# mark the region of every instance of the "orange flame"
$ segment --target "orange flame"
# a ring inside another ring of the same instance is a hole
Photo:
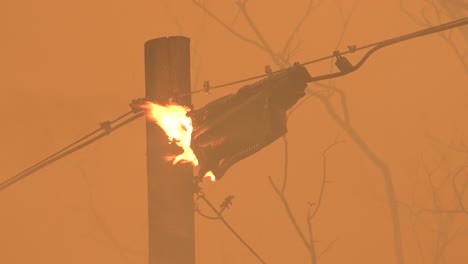
[[[212,182],[216,181],[215,175],[214,175],[212,171],[208,171],[204,176],[204,178],[209,178]]]
[[[191,135],[193,131],[192,121],[191,118],[186,115],[190,110],[189,108],[175,104],[164,106],[150,102],[146,102],[140,107],[147,110],[146,115],[148,119],[158,124],[165,132],[168,137],[169,143],[175,142],[180,147],[183,149],[183,153],[177,156],[168,157],[168,159],[172,161],[173,164],[182,163],[191,163],[195,166],[198,166],[198,160],[191,147]],[[211,181],[215,181],[215,175],[210,171],[203,176],[205,177],[209,177]]]

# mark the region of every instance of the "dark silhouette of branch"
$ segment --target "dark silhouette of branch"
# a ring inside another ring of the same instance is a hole
[[[439,8],[434,1],[426,1],[430,8],[435,12],[437,19],[436,23],[441,24],[442,22],[442,13],[444,13],[452,19],[462,18],[463,16],[462,12],[459,12],[461,10],[456,7],[458,5],[452,5],[457,1],[439,1],[438,2],[440,6]],[[400,10],[415,23],[423,27],[433,26],[434,24],[427,17],[425,9],[420,10],[420,17],[416,16],[407,10],[404,4],[405,0],[400,0]],[[464,72],[468,74],[468,63],[465,62],[466,54],[462,54],[462,52],[457,46],[451,37],[451,30],[447,35],[442,32],[439,35],[450,47],[455,54],[457,58],[464,68]],[[468,30],[464,27],[460,27],[458,30],[464,38],[466,43],[468,43]],[[456,11],[454,11],[458,9],[457,13]],[[447,3],[451,2],[451,4]]]
[[[424,213],[435,215],[446,214],[465,214],[464,210],[458,209],[436,209],[424,207],[418,207],[414,205],[410,205],[410,204],[404,202],[398,201],[398,205],[406,207],[409,210],[414,214],[417,215]]]
[[[290,66],[290,63],[284,61],[284,59],[274,52],[269,44],[259,30],[248,13],[246,7],[246,5],[248,1],[244,0],[242,1],[238,1],[236,2],[240,10],[250,27],[254,32],[256,36],[259,40],[265,52],[269,54],[272,59],[275,63],[277,65],[281,68],[285,67]]]
[[[350,124],[349,108],[348,107],[346,94],[340,89],[335,87],[335,88],[331,89],[336,92],[339,96],[341,104],[341,108],[343,113],[343,120],[346,124]]]
[[[316,242],[314,237],[313,232],[312,225],[310,219],[311,219],[310,214],[310,206],[309,206],[307,218],[307,227],[309,238],[309,249],[311,257],[311,262],[312,264],[316,264],[318,263],[318,259],[316,251],[315,242]]]
[[[289,153],[289,149],[288,145],[287,134],[286,134],[281,138],[283,138],[284,152],[284,162],[283,177],[283,181],[281,189],[281,193],[284,193],[286,187],[288,175]]]
[[[294,29],[291,33],[286,42],[281,52],[280,51],[280,56],[284,57],[285,58],[289,58],[290,51],[290,47],[293,40],[297,35],[305,22],[315,8],[323,2],[324,1],[318,1],[318,2],[314,7],[314,0],[309,0],[308,5],[304,14],[299,21]]]
[[[317,200],[316,204],[309,204],[306,221],[307,225],[309,240],[307,240],[306,236],[299,226],[295,217],[291,209],[288,201],[284,193],[284,189],[279,189],[273,181],[271,177],[268,177],[271,185],[276,193],[280,199],[291,223],[295,229],[298,235],[307,249],[310,255],[312,264],[317,264],[317,256],[315,244],[315,240],[313,235],[312,220],[314,218],[318,211],[322,202],[325,186],[327,182],[327,155],[328,151],[338,144],[343,141],[334,140],[336,141],[329,146],[322,152],[323,162],[323,169],[321,186]]]
[[[438,214],[435,216],[436,224],[434,246],[433,254],[432,259],[432,263],[436,264],[440,263],[441,260],[444,255],[444,249],[443,244],[447,245],[447,237],[448,233],[449,221],[451,220],[450,216],[445,216]],[[423,160],[420,161],[424,169],[430,189],[431,194],[432,206],[435,210],[439,210],[442,206],[440,196],[439,194],[440,190],[444,184],[443,180],[437,187],[434,183],[433,178],[434,174],[438,171],[442,164],[445,159],[446,161],[446,155],[444,155],[438,165],[431,171],[425,164]],[[444,180],[448,179],[450,176],[449,174]]]
[[[330,92],[329,97],[331,97],[336,92],[339,96],[343,118],[344,122],[348,124],[350,123],[349,110],[347,103],[347,99],[346,95],[343,90],[340,89],[333,83],[334,79],[330,79],[328,85],[318,83],[319,86],[326,89]],[[350,14],[346,18],[343,11],[342,6],[339,6],[341,17],[343,21],[342,30],[338,40],[333,50],[338,50],[339,46],[341,45],[353,14],[360,0],[356,0],[353,4]],[[334,62],[332,62],[330,68],[330,74],[333,70],[334,66]]]
[[[383,175],[391,216],[393,230],[394,250],[396,259],[398,264],[404,264],[403,249],[401,235],[401,230],[397,205],[391,172],[384,162],[371,150],[367,144],[359,135],[349,123],[349,116],[347,110],[346,99],[343,92],[341,100],[345,110],[344,119],[339,117],[329,100],[330,99],[308,89],[309,94],[318,98],[324,105],[332,119],[351,137],[369,159],[372,162],[377,166]],[[269,45],[260,33],[245,9],[245,2],[239,2],[238,5],[247,21],[259,40],[259,42],[253,41],[252,44],[258,47],[262,50],[267,53],[279,68],[283,68],[291,64],[290,62],[285,60],[284,57],[273,52]],[[228,26],[206,8],[202,8],[206,13],[238,38],[240,33],[238,33]],[[292,223],[309,251],[310,252],[307,240],[302,232],[298,227],[294,220]],[[271,183],[277,193],[281,195],[281,191],[269,178]],[[327,85],[315,82],[314,84],[324,88]],[[292,212],[290,212],[289,207],[285,207],[289,216],[292,216]],[[286,199],[282,199],[283,204],[288,204]],[[267,44],[266,46],[261,44]]]
[[[327,183],[327,177],[328,173],[327,166],[327,155],[329,151],[337,145],[344,142],[344,141],[340,140],[339,141],[337,137],[334,142],[325,149],[322,153],[322,161],[323,159],[322,166],[323,171],[322,174],[322,179],[321,186],[319,194],[316,205],[315,204],[314,209],[312,212],[308,217],[308,221],[310,221],[314,218],[318,211],[322,203],[322,200],[325,188],[325,184]]]
[[[192,0],[192,2],[210,17],[228,31],[238,38],[261,49],[263,50],[264,48],[261,44],[247,37],[233,29],[232,27],[228,25],[210,10],[199,0]]]
[[[452,19],[456,19],[461,18],[465,16],[465,11],[468,11],[467,6],[466,0],[464,4],[457,4],[458,0],[439,0],[438,2],[441,7],[448,16]],[[466,42],[468,43],[468,28],[464,27],[466,28],[458,28]]]
[[[224,217],[222,214],[224,210],[223,208],[219,210],[207,199],[205,194],[204,193],[200,191],[195,194],[197,196],[196,200],[200,199],[204,201],[210,208],[215,215],[217,220],[220,220],[231,233],[238,239],[240,243],[246,247],[256,258],[260,263],[266,264],[266,263],[263,259],[238,233],[229,223]],[[211,220],[212,220],[216,219],[213,217],[208,216],[207,218]],[[207,215],[201,215],[205,217]],[[200,212],[199,213],[201,216]]]
[[[322,180],[319,195],[316,204],[310,204],[307,213],[307,224],[309,236],[309,240],[312,259],[312,264],[316,264],[318,262],[318,258],[315,247],[315,242],[313,233],[312,222],[313,219],[316,215],[322,203],[323,196],[325,188],[325,184],[327,183],[327,155],[328,151],[338,144],[343,141],[334,140],[336,141],[329,146],[322,152],[323,164]],[[332,247],[329,246],[325,249],[327,250]],[[323,255],[324,251],[319,255]],[[310,210],[313,206],[313,211]],[[334,242],[330,243],[333,244]]]
[[[456,179],[467,167],[468,169],[468,165],[459,169],[452,178],[452,187],[455,194],[456,199],[461,212],[468,215],[468,211],[464,204],[463,199],[462,191],[458,190]],[[465,174],[465,176],[468,176],[468,174]]]
[[[343,28],[340,34],[337,42],[334,48],[334,50],[337,50],[338,48],[342,43],[344,36],[347,31],[348,26],[350,21],[359,2],[359,0],[355,0],[353,4],[352,9],[350,13],[347,17],[344,14],[343,9],[340,4],[338,8],[339,10],[343,25],[342,26]]]
[[[394,188],[392,177],[390,170],[387,166],[375,153],[361,137],[351,125],[344,122],[343,118],[340,118],[331,104],[328,98],[315,92],[309,90],[310,94],[319,99],[325,107],[329,114],[333,119],[348,135],[359,147],[381,172],[384,179],[385,188],[392,221],[394,249],[395,256],[398,264],[404,263],[403,248],[402,244],[401,231],[398,208],[397,207],[397,201]]]
[[[317,257],[317,261],[319,261],[321,257],[329,251],[333,247],[337,240],[336,238],[335,240],[331,241],[325,248]]]
[[[448,247],[461,232],[459,227],[456,231],[451,231],[456,216],[467,213],[463,209],[463,205],[459,205],[463,193],[456,184],[457,176],[461,175],[468,166],[468,165],[461,166],[454,171],[443,166],[450,165],[452,157],[449,158],[449,153],[440,149],[440,141],[431,137],[433,143],[439,143],[433,146],[435,152],[439,154],[439,161],[429,163],[434,166],[430,168],[421,156],[420,162],[425,179],[429,186],[428,190],[432,204],[431,208],[417,207],[415,198],[416,188],[416,182],[412,195],[412,204],[401,202],[398,203],[408,209],[410,213],[412,230],[420,256],[421,263],[426,263],[426,258],[424,254],[424,250],[416,227],[422,214],[427,214],[435,225],[424,227],[434,235],[434,239],[430,242],[434,244],[430,252],[432,253],[431,263],[437,264],[442,262]],[[453,188],[456,198],[450,201],[444,198],[443,193],[449,189]],[[448,204],[455,204],[454,209],[444,209],[444,202]],[[466,188],[467,182],[460,188],[464,191]],[[447,173],[441,172],[444,167],[447,171]],[[449,148],[447,149],[457,153]],[[437,175],[443,173],[440,177]],[[448,186],[451,182],[452,186]]]
[[[424,252],[420,238],[416,228],[417,221],[416,223],[417,216],[416,218],[413,214],[412,216],[413,216],[411,220],[412,221],[411,224],[412,231],[416,241],[416,244],[421,263],[423,264],[425,263],[425,259]]]
[[[299,226],[294,216],[287,200],[285,196],[273,181],[271,177],[269,176],[268,178],[271,185],[276,193],[280,199],[291,223],[292,224],[303,243],[306,248],[311,256],[312,257],[313,257],[311,253],[310,247],[311,247],[303,232]]]

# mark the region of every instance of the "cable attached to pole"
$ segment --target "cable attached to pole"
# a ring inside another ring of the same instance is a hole
[[[355,71],[361,67],[371,55],[381,48],[396,44],[404,41],[436,33],[457,27],[468,25],[468,17],[460,19],[443,24],[393,38],[359,47],[354,46],[348,46],[348,51],[341,52],[335,51],[332,55],[309,61],[302,63],[296,63],[291,67],[308,65],[329,59],[336,58],[338,67],[340,72],[333,73],[315,77],[312,78],[311,82],[335,78],[343,76]],[[94,142],[144,115],[138,106],[147,99],[141,98],[134,100],[130,103],[131,111],[127,112],[113,120],[102,122],[99,128],[70,144],[44,159],[22,171],[4,182],[0,183],[0,192],[22,179],[64,157]],[[268,67],[265,74],[255,76],[223,84],[212,86],[206,81],[203,88],[187,93],[177,95],[174,97],[180,97],[203,92],[208,93],[212,90],[271,76],[289,69],[284,69],[273,71]],[[361,50],[371,48],[362,58],[354,67],[343,55]],[[115,125],[114,124],[134,113],[135,115]],[[97,135],[95,135],[101,131],[104,131]]]
[[[22,171],[5,181],[0,183],[0,192],[22,179],[47,166],[58,160],[59,160],[95,142],[103,137],[108,135],[112,132],[128,124],[144,115],[141,110],[133,107],[132,104],[137,103],[139,100],[134,100],[131,105],[132,109],[131,111],[127,112],[113,120],[101,123],[101,127],[84,136],[42,160]],[[135,115],[126,119],[124,119],[133,113]]]

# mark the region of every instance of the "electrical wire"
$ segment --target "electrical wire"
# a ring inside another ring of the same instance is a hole
[[[37,166],[44,162],[45,162],[72,147],[83,141],[88,138],[94,135],[100,131],[105,129],[102,125],[101,127],[93,131],[77,140],[66,146],[54,153],[40,161],[33,165],[18,173],[15,177],[27,172]],[[130,111],[126,113],[109,122],[111,124],[115,123],[124,118],[130,114],[134,112],[135,111]]]
[[[111,121],[101,122],[101,127],[86,135],[70,144],[44,159],[24,170],[0,184],[0,192],[22,179],[64,157],[94,142],[120,128],[145,115],[132,106],[132,110],[122,115]],[[309,82],[314,82],[322,80],[340,77],[355,71],[360,68],[373,53],[382,48],[411,39],[424,36],[457,27],[463,26],[468,24],[468,17],[464,18],[404,35],[382,41],[377,42],[360,47],[349,47],[349,51],[339,52],[333,52],[335,54],[302,63],[296,63],[293,67],[299,65],[304,66],[330,59],[361,50],[371,48],[356,65],[351,67],[349,70],[313,77]],[[209,93],[209,90],[217,89],[266,77],[288,70],[289,69],[282,69],[276,71],[218,85],[201,89],[195,90],[189,93],[178,94],[174,97],[181,97],[199,93],[204,91]],[[133,112],[135,115],[113,126],[113,124],[123,119],[132,114]],[[104,131],[95,136],[100,130]],[[95,137],[87,139],[93,136]],[[86,141],[80,144],[78,143]]]
[[[122,127],[143,116],[143,113],[137,113],[132,110],[126,113],[111,121],[103,122],[109,125],[107,125],[95,130],[70,144],[35,164],[20,172],[14,176],[5,181],[0,184],[0,191],[2,191],[20,180],[49,165],[56,161],[61,159],[83,148],[107,135],[116,130]],[[133,113],[136,113],[135,115],[121,122],[119,122],[121,120]],[[99,134],[93,137],[91,137],[100,131],[104,131]],[[112,125],[118,122],[120,123],[113,126]],[[85,142],[80,144],[78,143],[85,141]]]
[[[333,73],[315,77],[314,76],[310,82],[312,82],[339,77],[350,73],[360,68],[369,57],[376,51],[384,47],[388,46],[411,39],[421,37],[457,27],[463,26],[468,24],[468,17],[460,19],[421,30],[382,41],[376,42],[359,47],[355,47],[349,46],[349,50],[341,52],[335,52],[331,55],[302,63],[295,64],[295,66],[305,66],[351,53],[361,50],[371,48],[357,64],[350,71]],[[211,90],[222,88],[266,77],[288,70],[287,68],[259,75],[235,81],[195,90],[189,93],[185,93],[174,96],[177,97],[181,97],[199,93],[202,92],[208,92]]]

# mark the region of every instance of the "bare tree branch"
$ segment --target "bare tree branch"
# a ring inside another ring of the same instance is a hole
[[[293,214],[288,201],[284,193],[284,189],[280,190],[273,181],[271,177],[268,177],[271,184],[274,190],[280,199],[285,209],[289,219],[303,243],[306,247],[311,257],[312,264],[317,264],[317,255],[315,246],[315,242],[313,234],[312,223],[311,223],[321,205],[325,187],[327,174],[327,155],[328,151],[338,144],[343,141],[334,140],[336,141],[333,143],[324,150],[322,154],[323,158],[323,176],[321,186],[319,193],[318,199],[316,204],[310,204],[307,213],[307,217],[306,221],[308,230],[309,240],[307,240],[305,235],[299,226],[296,219]],[[314,207],[313,211],[311,211],[311,207]]]
[[[311,257],[311,263],[313,264],[317,264],[318,262],[317,254],[316,251],[315,242],[316,242],[314,237],[313,232],[311,221],[310,212],[310,206],[309,206],[307,218],[307,226],[309,238],[309,243],[310,247],[309,249]]]
[[[283,67],[289,66],[289,63],[284,61],[283,59],[274,52],[269,44],[259,30],[248,13],[246,7],[247,1],[243,0],[245,1],[238,1],[236,2],[240,10],[250,27],[254,32],[263,47],[265,52],[268,53],[273,60],[280,68],[285,68]]]
[[[394,251],[397,263],[401,264],[404,263],[403,248],[402,244],[401,231],[398,208],[397,207],[397,201],[392,178],[390,170],[387,166],[375,153],[360,136],[353,128],[350,124],[345,123],[339,116],[333,108],[328,98],[309,90],[309,93],[319,99],[325,107],[329,114],[335,121],[353,140],[370,160],[376,165],[383,175],[388,203],[391,215],[394,241]]]
[[[344,122],[348,124],[350,123],[349,110],[347,103],[347,98],[345,93],[341,89],[337,88],[335,84],[332,84],[333,79],[329,79],[329,85],[325,86],[322,84],[317,84],[320,86],[327,89],[332,92],[338,94],[340,99],[343,118]],[[353,14],[360,0],[355,0],[350,13],[346,18],[340,4],[339,7],[340,12],[343,22],[342,30],[340,34],[337,42],[335,46],[334,50],[338,50],[338,48],[341,44],[343,40]],[[331,72],[334,66],[334,62],[331,63],[330,72]]]
[[[210,10],[199,0],[192,0],[193,3],[202,10],[211,18],[219,24],[228,31],[238,38],[261,49],[263,50],[265,48],[257,42],[247,37],[236,31],[230,26],[228,25],[217,16]]]
[[[328,173],[327,166],[327,155],[329,151],[337,145],[344,142],[344,141],[340,140],[339,141],[337,137],[334,142],[325,149],[322,153],[322,158],[323,162],[322,167],[323,170],[322,175],[322,179],[321,186],[319,194],[316,205],[315,204],[314,209],[310,215],[308,215],[308,219],[306,220],[310,221],[314,218],[318,211],[322,203],[322,200],[325,188],[325,184],[327,183],[327,177]]]
[[[284,57],[288,57],[288,55],[290,52],[290,48],[292,41],[297,35],[303,25],[312,12],[314,8],[318,7],[319,4],[323,2],[324,1],[318,1],[318,2],[314,7],[314,0],[309,0],[308,5],[304,14],[297,24],[293,31],[292,31],[285,44],[283,48],[280,52],[280,56]]]
[[[441,24],[442,20],[441,13],[444,12],[453,19],[458,19],[463,16],[458,13],[454,12],[454,8],[446,3],[449,1],[438,1],[440,7],[433,1],[425,1],[434,12],[437,18],[436,24]],[[427,17],[426,12],[428,12],[424,8],[420,10],[420,14],[421,18],[415,16],[408,11],[405,6],[404,3],[405,0],[400,0],[400,10],[415,23],[423,27],[429,27],[434,25]],[[443,31],[438,35],[440,35],[449,46],[455,54],[457,58],[464,68],[465,73],[468,74],[468,63],[466,63],[465,58],[461,51],[454,42],[449,35],[445,35]],[[457,29],[462,35],[468,44],[468,30],[462,27]],[[443,7],[444,11],[441,11]]]
[[[459,207],[462,212],[468,215],[468,211],[464,204],[462,194],[458,189],[456,181],[457,176],[461,174],[468,166],[464,166],[456,172],[454,176],[452,178],[452,187],[454,191],[457,202]],[[467,175],[466,173],[465,176]]]
[[[416,228],[417,222],[422,213],[429,214],[435,227],[426,227],[435,236],[433,242],[433,249],[430,251],[432,255],[431,263],[436,264],[442,263],[448,247],[460,233],[458,231],[452,232],[450,231],[455,220],[455,216],[466,213],[459,204],[460,198],[463,194],[456,185],[456,177],[461,174],[468,165],[464,165],[451,172],[451,168],[446,168],[447,172],[436,183],[435,179],[441,177],[437,175],[444,165],[449,165],[450,161],[446,152],[442,152],[440,148],[434,148],[434,151],[438,153],[440,157],[439,161],[430,169],[421,156],[420,162],[425,178],[429,185],[428,190],[431,196],[432,204],[432,208],[419,208],[416,206],[415,195],[416,189],[413,190],[413,200],[411,205],[400,202],[399,203],[409,209],[410,213],[413,234],[415,238],[421,261],[421,263],[426,263],[423,247]],[[443,198],[444,191],[443,187],[447,185],[448,182],[453,184],[446,187],[453,187],[456,198],[452,201],[456,204],[454,209],[443,209]],[[440,143],[438,139],[430,138],[436,143]],[[463,192],[466,188],[466,182],[462,187]],[[460,226],[457,230],[461,230]]]
[[[312,264],[317,264],[318,260],[318,257],[316,252],[315,241],[313,233],[312,222],[313,219],[316,215],[322,203],[323,196],[325,188],[325,184],[327,183],[327,155],[328,151],[338,144],[342,142],[335,139],[336,141],[329,146],[322,152],[323,164],[323,168],[321,185],[318,198],[316,204],[310,204],[310,205],[307,211],[307,218],[306,220],[308,229],[309,237],[310,248],[312,259]],[[314,207],[313,211],[311,211],[311,207]],[[323,252],[319,255],[321,255],[325,252]]]
[[[284,192],[286,188],[288,175],[289,153],[288,142],[287,138],[287,134],[286,134],[281,138],[283,139],[284,147],[284,167],[283,172],[284,170],[283,177],[283,181],[281,189],[281,193],[285,193]]]
[[[394,247],[395,256],[398,264],[404,263],[403,256],[403,250],[401,236],[401,231],[398,212],[397,208],[394,188],[390,171],[384,162],[377,157],[377,156],[369,147],[348,122],[349,122],[349,117],[346,113],[344,119],[340,118],[331,105],[328,99],[311,91],[311,95],[319,96],[333,120],[344,130],[345,130],[367,156],[381,171],[384,177],[385,186],[393,225]],[[260,33],[245,9],[245,2],[240,2],[238,5],[247,21],[252,29],[256,34],[261,44],[255,45],[268,53],[278,67],[283,68],[290,65],[289,61],[285,61],[284,57],[278,56],[278,54],[274,53],[264,38]],[[294,226],[300,235],[302,240],[308,249],[308,242],[300,229],[295,222],[295,220],[292,220]],[[292,212],[290,210],[286,199],[281,199],[289,215],[292,216]],[[281,195],[280,189],[274,184],[270,177],[270,182],[279,195]],[[344,97],[342,99],[342,105],[346,105],[346,101]],[[323,87],[325,84],[316,84]],[[215,20],[220,21],[217,17]]]
[[[328,252],[333,247],[337,240],[336,238],[335,240],[331,241],[325,248],[318,256],[317,260],[321,260],[319,259]]]
[[[309,253],[313,257],[311,253],[310,246],[310,245],[303,232],[299,226],[294,216],[287,200],[285,196],[273,181],[271,177],[269,176],[268,178],[271,185],[276,193],[280,199],[291,223],[295,229],[301,240]]]
[[[424,252],[421,241],[418,234],[416,227],[416,218],[415,218],[413,219],[412,220],[412,228],[413,234],[415,238],[417,247],[421,262],[423,264],[425,263],[425,259]]]

